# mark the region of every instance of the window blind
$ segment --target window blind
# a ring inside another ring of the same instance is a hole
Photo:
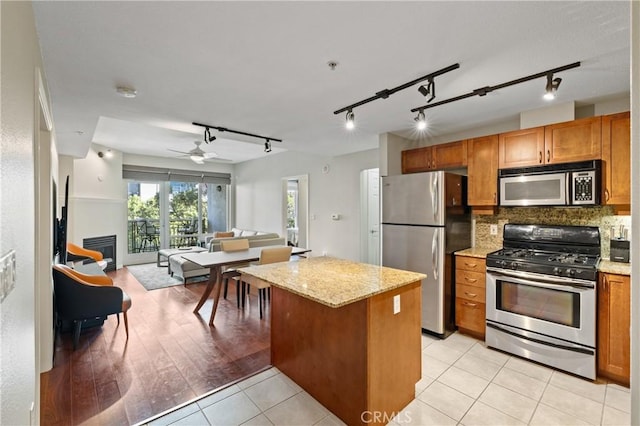
[[[227,173],[212,172],[151,167],[145,166],[129,165],[123,164],[122,169],[122,178],[140,181],[163,181],[209,183],[214,184],[231,184],[231,175]]]

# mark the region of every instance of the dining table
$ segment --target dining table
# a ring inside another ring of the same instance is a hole
[[[230,267],[260,260],[261,250],[267,248],[282,247],[280,246],[268,246],[264,247],[253,247],[248,249],[233,251],[223,251],[192,253],[186,253],[181,257],[196,264],[203,268],[209,268],[210,272],[206,287],[193,312],[198,313],[213,291],[213,305],[209,322],[209,326],[214,326],[214,319],[218,307],[222,284],[222,272],[226,267]],[[297,256],[302,255],[311,251],[310,249],[299,247],[292,247],[292,256]]]

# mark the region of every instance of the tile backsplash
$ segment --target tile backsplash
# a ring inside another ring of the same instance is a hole
[[[599,226],[601,236],[601,256],[605,259],[609,258],[609,245],[611,229],[613,226],[617,230],[621,224],[631,232],[631,216],[615,215],[612,207],[606,206],[599,207],[567,208],[559,208],[555,207],[543,208],[538,207],[500,208],[497,215],[474,215],[474,246],[481,248],[502,248],[503,232],[504,223],[512,223],[560,225]],[[498,235],[490,235],[490,225],[498,225]]]

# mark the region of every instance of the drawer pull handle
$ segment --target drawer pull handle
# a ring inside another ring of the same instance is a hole
[[[472,307],[476,307],[478,305],[475,303],[468,302],[464,302],[462,303],[466,306]]]
[[[475,297],[478,295],[474,293],[465,292],[465,296],[466,295],[470,297]]]
[[[466,263],[465,261],[465,266],[472,268],[474,268],[478,265],[474,263],[475,264]]]
[[[473,278],[472,278],[465,276],[465,280],[469,282],[477,282],[477,279]]]

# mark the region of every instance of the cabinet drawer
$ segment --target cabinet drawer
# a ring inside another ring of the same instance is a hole
[[[472,302],[476,302],[485,303],[485,288],[483,287],[472,286],[460,284],[456,284],[456,297],[467,300]]]
[[[456,276],[455,278],[456,284],[461,285],[471,286],[485,288],[486,273],[482,272],[474,272],[466,270],[460,269],[456,269]]]
[[[462,269],[470,271],[474,271],[484,273],[486,267],[486,263],[485,259],[473,257],[458,256],[456,262],[456,269]]]
[[[456,326],[467,329],[485,335],[485,303],[473,302],[457,297],[456,300]]]

